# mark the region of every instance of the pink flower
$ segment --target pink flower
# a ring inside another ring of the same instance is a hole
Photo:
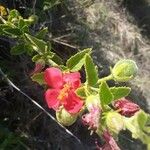
[[[129,116],[127,117],[133,116],[136,112],[140,110],[140,107],[136,104],[124,98],[116,101],[115,100],[114,107],[114,108],[119,110],[120,114],[124,115],[125,116]]]
[[[80,78],[80,72],[68,73],[63,74],[60,69],[52,67],[51,68],[47,68],[44,73],[44,78],[46,82],[52,89],[48,89],[45,93],[45,98],[49,108],[54,108],[52,109],[57,110],[60,106],[64,106],[65,109],[70,113],[74,114],[80,111],[83,105],[83,101],[76,95],[75,90],[79,87],[81,83]]]
[[[88,125],[90,129],[94,130],[98,130],[97,129],[99,126],[99,121],[101,112],[99,107],[93,106],[90,110],[90,112],[82,116],[82,121],[84,125]]]

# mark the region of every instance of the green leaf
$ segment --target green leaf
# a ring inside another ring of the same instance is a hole
[[[113,94],[114,98],[114,100],[117,100],[123,97],[125,97],[130,93],[131,89],[132,88],[126,87],[112,87],[111,89],[110,87],[110,92]]]
[[[3,31],[7,34],[11,35],[18,36],[22,35],[22,31],[21,33],[20,29],[16,28],[12,28],[11,27],[7,28],[4,28]]]
[[[39,53],[40,53],[43,52],[41,53],[45,52],[45,50],[46,46],[47,46],[45,41],[42,40],[30,35],[25,33],[26,38],[30,41],[33,46],[33,49]]]
[[[44,79],[44,72],[40,72],[42,73],[38,73],[34,74],[31,78],[33,82],[34,81],[41,85],[46,84],[46,83]]]
[[[149,134],[147,134],[144,130],[144,129],[146,126],[146,124],[144,123],[146,123],[148,118],[148,114],[147,114],[143,111],[141,110],[136,113],[135,114],[135,115],[129,118],[125,117],[124,118],[126,128],[132,133],[132,137],[136,139],[140,139],[144,144],[149,144],[150,142],[150,138]]]
[[[46,35],[48,32],[48,28],[46,27],[41,30],[36,34],[36,38],[43,39],[44,39]]]
[[[80,97],[84,99],[85,97],[86,99],[86,92],[84,87],[81,87],[76,90],[76,94]]]
[[[110,102],[111,104],[112,99],[113,101],[113,97],[112,93],[111,93],[109,88],[106,82],[102,82],[100,85],[100,87],[99,94],[102,105],[105,105],[103,104],[108,105]]]
[[[142,130],[145,126],[148,119],[148,114],[147,114],[143,111],[141,111],[138,115],[137,117],[137,121],[139,125],[139,126]]]
[[[32,58],[32,61],[35,62],[39,60],[39,58],[40,60],[42,56],[38,54],[36,56],[35,54]]]
[[[63,63],[63,61],[61,57],[60,57],[56,54],[54,54],[54,56],[52,58],[53,61],[60,65],[64,64]]]
[[[11,52],[10,50],[11,55],[19,55],[24,53],[25,51],[26,53],[26,45],[22,44],[18,44],[20,45],[17,45],[11,48]]]
[[[82,51],[78,52],[78,53],[71,57],[70,58],[69,60],[68,58],[66,65],[68,68],[69,69],[71,70],[69,71],[76,72],[74,71],[79,71],[85,62],[85,56],[86,54],[91,52],[91,50],[93,49],[89,48],[87,49],[86,49]]]
[[[93,86],[97,83],[98,79],[98,72],[95,65],[94,64],[92,59],[90,55],[88,54],[86,54],[85,59],[85,66],[86,76],[86,80],[88,85]]]
[[[17,20],[20,16],[21,17],[19,12],[16,10],[14,9],[9,12],[8,21],[12,22],[13,20],[17,18]]]

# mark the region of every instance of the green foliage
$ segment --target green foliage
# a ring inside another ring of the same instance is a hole
[[[132,88],[126,87],[113,87],[109,89],[111,90],[110,91],[113,95],[113,100],[117,100],[123,97],[125,97],[130,93],[131,89]]]
[[[44,53],[46,49],[47,46],[45,41],[42,40],[28,34],[25,34],[25,35],[27,39],[27,41],[28,39],[30,43],[31,41],[31,44],[34,50],[38,52],[40,54]]]
[[[32,81],[34,81],[41,85],[42,85],[46,84],[44,78],[44,73],[42,71],[41,73],[37,73],[35,74],[31,77]]]
[[[110,104],[113,99],[113,96],[106,82],[102,82],[100,85],[99,93],[100,99],[102,105],[106,105]]]
[[[23,44],[19,44],[11,48],[11,52],[10,50],[11,55],[18,55],[22,54],[26,52],[28,48],[28,45]]]
[[[86,54],[91,52],[91,50],[93,49],[89,48],[87,49],[86,49],[82,51],[79,52],[73,56],[69,59],[67,61],[66,65],[70,71],[75,72],[75,71],[79,71],[84,64],[85,62],[85,58]]]
[[[77,95],[82,98],[85,99],[87,94],[86,93],[85,87],[81,87],[77,89],[76,92]]]
[[[145,112],[141,110],[141,111],[138,112],[133,116],[129,118],[124,118],[126,127],[132,134],[132,137],[136,139],[140,139],[144,144],[149,144],[150,142],[150,138],[149,133],[150,135],[150,129],[149,128],[146,124],[148,120],[149,116],[149,115],[145,113]],[[148,128],[149,130],[147,130]]]
[[[44,39],[46,35],[48,32],[48,28],[46,27],[41,30],[36,34],[36,38],[40,39]]]
[[[14,134],[15,133],[9,131],[8,129],[3,127],[3,126],[0,125],[0,149],[3,150],[8,150],[13,149],[18,150],[22,149],[20,150],[26,150],[28,148],[24,142],[24,137],[18,136]]]
[[[61,2],[61,0],[44,0],[44,3],[43,10],[48,10],[55,6],[60,4]]]
[[[85,66],[86,76],[86,80],[88,85],[93,86],[97,83],[98,79],[98,73],[96,68],[90,55],[88,53],[85,57]]]

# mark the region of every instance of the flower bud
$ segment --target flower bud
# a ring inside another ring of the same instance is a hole
[[[34,70],[30,73],[32,75],[38,73],[40,73],[45,66],[45,61],[43,59],[39,59],[35,64]]]
[[[122,117],[119,113],[115,112],[109,112],[106,117],[106,124],[110,132],[111,131],[113,133],[114,133],[118,134],[120,131],[124,129],[124,122]]]
[[[100,107],[100,100],[98,96],[92,95],[90,96],[88,96],[86,100],[85,104],[89,112],[90,111],[92,111],[90,110],[94,108],[92,107],[98,107],[96,106]]]
[[[133,60],[125,59],[123,60],[121,60],[116,63],[112,70],[112,73],[114,80],[121,82],[125,82],[130,80],[134,78],[136,76],[138,69],[137,65],[136,64]]]
[[[140,110],[140,107],[136,104],[126,99],[122,99],[115,101],[114,106],[115,109],[119,109],[119,113],[125,116],[129,117],[133,116],[136,112]]]
[[[56,117],[58,121],[59,122],[63,125],[65,126],[69,126],[73,124],[77,119],[77,115],[71,114],[64,109],[65,108],[60,108],[60,109],[56,111]]]
[[[32,24],[37,23],[38,19],[38,16],[36,15],[31,15],[28,19],[27,21]]]

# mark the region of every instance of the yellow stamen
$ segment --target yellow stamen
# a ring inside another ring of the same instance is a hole
[[[66,98],[68,96],[68,92],[70,89],[70,85],[69,84],[65,84],[63,88],[60,92],[57,98],[60,100],[63,100],[65,96]]]

